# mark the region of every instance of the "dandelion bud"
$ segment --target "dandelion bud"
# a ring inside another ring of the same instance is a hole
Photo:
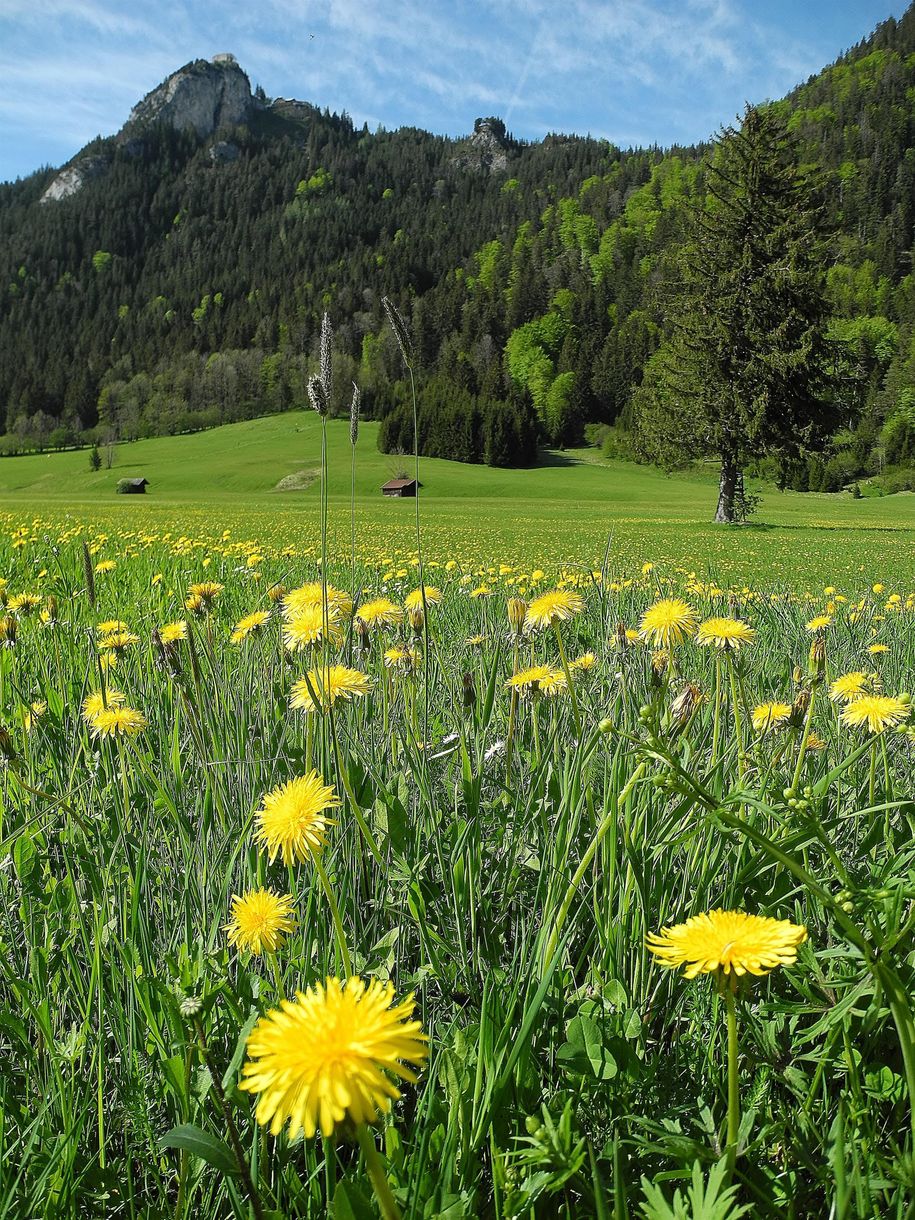
[[[47,613],[47,617],[46,622],[53,623],[57,621],[58,613],[58,599],[54,594],[48,596],[46,605]]]
[[[527,605],[526,601],[520,598],[510,598],[507,603],[507,613],[510,626],[516,635],[520,635],[523,628],[527,611]]]
[[[359,617],[354,620],[355,631],[359,639],[360,647],[364,650],[368,649],[370,645],[370,629],[369,624]]]
[[[811,645],[808,670],[810,677],[818,680],[822,679],[825,673],[826,657],[826,650],[825,639],[820,635],[816,635]]]
[[[16,763],[19,759],[11,736],[6,729],[0,726],[0,754],[8,763]]]
[[[328,413],[328,398],[326,389],[320,377],[313,375],[309,378],[307,385],[308,394],[313,408],[322,418],[326,417]]]
[[[810,703],[811,695],[810,688],[804,687],[797,694],[792,705],[790,716],[788,718],[788,724],[794,727],[800,727],[803,723],[805,717]]]
[[[11,614],[0,618],[0,644],[4,647],[11,648],[15,645],[17,636],[18,626],[17,620]]]
[[[466,671],[463,675],[463,684],[462,695],[464,708],[468,710],[472,709],[476,702],[476,694],[473,683],[473,675]]]
[[[399,347],[405,365],[408,369],[412,369],[413,361],[412,345],[406,324],[396,305],[387,297],[382,297],[382,304],[386,312]]]
[[[361,403],[361,392],[355,382],[353,384],[353,394],[350,409],[350,436],[351,444],[354,448],[357,442]]]
[[[671,707],[671,725],[679,728],[686,725],[701,702],[703,696],[700,688],[695,683],[687,683],[673,701]]]
[[[624,622],[621,620],[617,622],[615,630],[615,640],[617,648],[621,650],[626,650],[630,645],[630,641],[626,626]]]
[[[658,677],[662,677],[668,668],[670,660],[670,653],[666,650],[658,650],[653,653],[651,659],[652,673]]]
[[[181,999],[179,1006],[179,1010],[183,1018],[191,1020],[199,1016],[203,1008],[203,1002],[199,997],[187,995]]]
[[[422,635],[425,624],[425,616],[422,607],[418,606],[411,609],[409,613],[410,624],[414,635],[418,637]]]
[[[800,666],[795,665],[793,672],[793,681],[795,685],[800,685],[803,681],[803,672]]]
[[[0,586],[0,605],[6,607],[9,600],[9,594],[7,588],[5,586]]]

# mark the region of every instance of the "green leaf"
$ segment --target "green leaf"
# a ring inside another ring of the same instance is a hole
[[[159,1140],[159,1150],[177,1149],[191,1153],[222,1172],[233,1176],[238,1175],[239,1169],[236,1161],[227,1144],[220,1138],[192,1124],[183,1124],[174,1128]]]
[[[376,1220],[376,1212],[372,1201],[362,1190],[352,1182],[340,1181],[336,1187],[333,1202],[332,1212],[333,1220]]]
[[[560,1050],[560,1057],[571,1061],[583,1069],[587,1065],[597,1080],[609,1080],[615,1077],[618,1071],[616,1061],[604,1045],[600,1025],[589,1016],[581,1014],[571,1020],[566,1030],[567,1042]]]

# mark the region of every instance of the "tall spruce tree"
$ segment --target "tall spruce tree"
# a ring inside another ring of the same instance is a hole
[[[723,129],[707,167],[704,198],[696,206],[689,221],[690,232],[661,305],[670,329],[668,339],[648,363],[635,403],[642,448],[653,458],[670,467],[696,457],[715,457],[720,463],[719,497],[715,521],[732,522],[740,515],[743,470],[750,461],[772,455],[783,465],[823,443],[834,420],[830,383],[821,223],[815,189],[798,167],[795,152],[784,126],[771,109],[747,106],[740,128]]]

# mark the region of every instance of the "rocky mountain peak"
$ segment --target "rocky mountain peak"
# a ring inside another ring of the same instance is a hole
[[[193,61],[172,74],[161,84],[145,96],[133,109],[125,129],[156,122],[163,122],[179,130],[192,128],[200,138],[205,138],[221,128],[246,123],[255,105],[248,78],[231,53],[221,53],[208,60]]]

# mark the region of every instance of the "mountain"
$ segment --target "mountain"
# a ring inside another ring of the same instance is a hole
[[[465,140],[443,138],[415,128],[371,131],[307,102],[268,98],[226,54],[185,65],[137,104],[120,133],[88,144],[67,166],[0,187],[0,448],[9,451],[103,437],[179,431],[302,405],[325,308],[336,324],[334,410],[345,411],[352,380],[363,386],[366,409],[383,420],[382,443],[390,449],[413,447],[399,352],[383,318],[382,296],[395,299],[410,322],[417,351],[421,444],[427,453],[502,464],[532,460],[538,437],[559,443],[576,440],[586,423],[615,425],[607,444],[625,447],[630,396],[645,361],[663,338],[665,323],[660,291],[691,200],[702,191],[705,147],[622,150],[605,141],[556,133],[536,143],[516,141],[497,117],[478,118]],[[789,477],[802,485],[830,486],[915,456],[915,281],[912,277],[915,170],[915,15],[910,8],[774,105],[794,135],[801,160],[820,175],[832,237],[828,282],[836,335],[847,351],[843,429],[830,452]]]

